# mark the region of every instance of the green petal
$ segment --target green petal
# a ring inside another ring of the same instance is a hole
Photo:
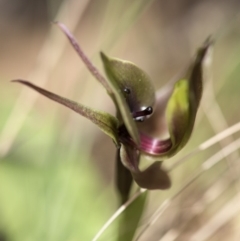
[[[190,126],[190,117],[194,118],[190,114],[189,88],[189,85],[188,80],[184,79],[181,80],[180,80],[175,84],[173,93],[168,102],[166,115],[167,113],[167,120],[169,127],[169,133],[171,138],[172,144],[172,149],[180,149],[182,145],[184,145],[185,141],[184,140],[189,136],[189,132],[192,128],[192,126]]]
[[[118,135],[118,121],[116,118],[109,114],[104,112],[97,111],[85,106],[78,103],[65,98],[48,91],[41,88],[27,81],[21,80],[15,80],[12,82],[17,82],[25,85],[33,89],[52,100],[53,100],[69,108],[90,120],[91,121],[95,124],[106,134],[111,137],[117,146],[119,146]]]
[[[190,66],[185,76],[175,83],[174,87],[173,92],[168,102],[166,112],[168,127],[172,144],[172,149],[166,155],[171,156],[181,149],[185,145],[189,139],[191,135],[193,129],[196,116],[202,94],[202,75],[203,61],[212,42],[209,38],[204,44],[198,51],[196,58]]]
[[[146,108],[150,106],[151,108],[154,104],[155,98],[155,91],[151,82],[149,78],[146,73],[133,64],[129,62],[116,59],[112,59],[108,57],[103,53],[101,53],[101,57],[103,62],[106,73],[108,77],[109,85],[111,88],[113,93],[112,97],[115,103],[117,108],[121,115],[124,123],[129,133],[136,143],[139,143],[139,136],[137,128],[135,124],[131,113],[141,111]]]

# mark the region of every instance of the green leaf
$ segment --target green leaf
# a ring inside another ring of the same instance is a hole
[[[113,116],[107,113],[94,110],[90,108],[76,102],[70,100],[43,89],[27,81],[23,80],[13,80],[13,82],[17,82],[25,85],[33,89],[52,100],[53,100],[69,108],[90,120],[91,121],[95,124],[106,134],[111,137],[117,146],[119,146],[120,145],[118,139],[118,120]]]
[[[149,78],[146,73],[132,63],[116,59],[111,59],[101,52],[101,56],[107,76],[108,76],[109,85],[113,92],[112,97],[117,109],[120,113],[124,123],[129,133],[136,143],[139,143],[139,136],[137,128],[135,123],[134,123],[132,114],[141,111],[146,108],[154,106],[155,98],[155,91],[153,86]]]
[[[126,209],[120,217],[119,232],[117,241],[132,241],[134,237],[136,231],[139,225],[140,220],[144,209],[147,198],[147,192],[144,192]]]

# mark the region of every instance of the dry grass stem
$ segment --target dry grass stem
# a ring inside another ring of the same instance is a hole
[[[240,211],[240,206],[239,197],[237,194],[234,198],[225,204],[223,208],[219,210],[216,215],[215,215],[202,227],[190,237],[189,241],[202,241],[207,240],[218,231],[218,229],[230,221],[238,215]]]
[[[30,112],[39,96],[25,88],[22,88],[21,92],[17,98],[14,106],[12,110],[0,135],[0,156],[4,156],[8,153],[12,146],[27,117],[28,113]],[[38,54],[37,59],[36,65],[33,69],[29,74],[27,78],[35,82],[41,83],[42,88],[46,84],[49,78],[50,73],[55,67],[58,63],[67,43],[67,40],[63,38],[58,40],[58,30],[55,26],[51,26],[51,27],[44,43]],[[72,8],[77,10],[75,14],[70,17],[69,18],[68,13],[69,1],[65,0],[62,3],[56,16],[57,19],[61,19],[63,21],[68,25],[71,30],[74,30],[76,27],[90,0],[78,1],[71,1]]]
[[[93,241],[97,241],[107,228],[113,223],[116,218],[120,216],[123,211],[127,209],[126,208],[136,200],[140,195],[146,191],[145,189],[141,189],[133,195],[130,199],[117,210],[110,218],[102,227],[99,231],[94,237],[92,240]]]
[[[229,145],[225,147],[224,152],[220,151],[216,153],[207,160],[202,164],[200,169],[180,188],[178,192],[177,192],[170,198],[165,200],[162,204],[151,217],[149,221],[141,232],[136,239],[137,241],[145,231],[149,227],[154,224],[164,211],[168,208],[175,198],[180,194],[195,180],[207,170],[208,170],[213,166],[219,162],[222,158],[226,157],[231,154],[239,148],[240,148],[240,138]],[[214,136],[203,143],[197,148],[178,161],[174,165],[170,166],[172,167],[168,170],[171,171],[177,167],[181,163],[187,160],[191,156],[201,151],[205,150],[225,138],[240,130],[240,123],[237,123],[220,133]],[[138,192],[116,211],[107,222],[106,222],[93,239],[92,241],[98,240],[103,233],[124,210],[142,193],[146,191],[145,189]],[[224,153],[224,157],[223,154],[221,154]]]
[[[222,150],[216,153],[204,162],[203,162],[201,166],[189,179],[172,197],[164,201],[161,206],[157,209],[151,217],[149,221],[139,235],[136,240],[140,240],[139,239],[150,226],[152,226],[163,213],[184,190],[190,185],[206,171],[210,169],[224,158],[225,158],[232,153],[240,148],[240,139],[237,139],[237,140],[225,147],[222,153]]]

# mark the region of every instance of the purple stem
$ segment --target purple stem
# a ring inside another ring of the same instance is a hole
[[[74,37],[68,29],[64,24],[57,22],[53,22],[59,26],[59,27],[65,34],[76,51],[86,66],[92,74],[104,87],[108,92],[108,93],[112,93],[112,92],[105,78],[101,75],[99,71],[92,63],[87,56],[86,56]]]

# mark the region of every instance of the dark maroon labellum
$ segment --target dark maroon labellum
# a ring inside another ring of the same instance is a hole
[[[163,154],[163,155],[169,151],[171,149],[172,145],[171,139],[161,140],[149,137],[143,134],[141,134],[140,139],[141,137],[140,150],[151,155],[155,156]]]

